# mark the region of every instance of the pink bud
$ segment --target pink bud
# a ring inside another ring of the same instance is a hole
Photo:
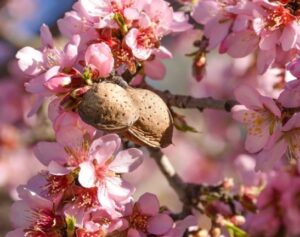
[[[114,59],[110,48],[107,44],[103,43],[96,43],[98,44],[93,44],[89,46],[86,52],[85,56],[85,60],[86,64],[92,67],[92,69],[97,70],[99,74],[100,77],[106,77],[112,72],[114,65]]]

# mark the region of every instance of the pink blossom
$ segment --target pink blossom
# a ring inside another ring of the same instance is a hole
[[[271,237],[281,235],[281,230],[285,230],[286,236],[296,236],[300,234],[299,223],[300,213],[299,206],[297,206],[297,195],[299,195],[299,190],[300,178],[298,173],[282,171],[279,171],[271,176],[267,185],[264,190],[260,193],[257,204],[258,208],[258,213],[249,215],[246,225],[247,229],[252,236],[264,236]],[[260,223],[268,223],[268,225],[263,225]]]
[[[106,77],[112,72],[114,65],[114,59],[112,55],[110,47],[106,44],[104,43],[101,43],[97,44],[93,44],[88,47],[85,54],[85,61],[87,65],[92,67],[92,69],[96,70],[100,77]]]
[[[124,230],[121,232],[127,232],[127,237],[136,236],[145,237],[149,235],[160,236],[165,236],[171,229],[173,225],[173,221],[170,216],[164,213],[160,213],[159,209],[160,207],[159,202],[157,198],[154,194],[144,193],[135,204],[131,203],[126,206],[124,218]]]
[[[272,2],[264,0],[259,0],[261,1],[256,1],[256,10],[254,13],[253,25],[253,29],[260,38],[259,47],[259,58],[264,58],[257,61],[258,65],[259,73],[263,73],[273,64],[277,57],[278,53],[283,53],[288,54],[292,50],[298,47],[299,27],[297,22],[298,18],[297,14],[293,12],[286,6],[286,2],[282,3],[279,1],[274,1]]]
[[[127,45],[132,51],[133,55],[137,58],[141,60],[147,60],[150,56],[152,53],[152,51],[155,46],[156,39],[154,38],[153,32],[147,31],[141,32],[137,29],[133,27],[128,33],[125,38],[125,41]],[[153,38],[148,38],[152,36],[153,36]]]
[[[264,148],[273,133],[278,125],[279,120],[281,116],[281,112],[276,104],[273,99],[260,95],[257,91],[252,88],[248,86],[240,86],[235,90],[235,94],[236,98],[242,105],[238,105],[233,108],[233,118],[238,121],[246,124],[248,132],[247,135],[245,147],[249,152],[254,153],[259,151]]]
[[[241,36],[244,34],[243,31],[248,29],[251,12],[253,8],[252,3],[245,1],[223,1],[225,2],[205,0],[203,1],[199,1],[192,14],[193,18],[199,23],[205,26],[204,30],[204,34],[209,40],[209,44],[208,49],[212,49],[216,47],[232,32],[236,34]],[[245,47],[248,48],[250,53],[253,48]],[[223,49],[220,51],[224,52],[227,50]],[[247,42],[251,45],[252,43],[251,41]],[[250,40],[249,35],[246,39]],[[243,41],[238,43],[243,44]],[[243,57],[242,55],[237,57]],[[245,41],[245,46],[247,44]]]
[[[94,140],[90,148],[86,161],[80,164],[79,181],[82,186],[87,188],[98,187],[98,198],[101,205],[108,208],[116,208],[118,203],[126,202],[134,190],[129,185],[117,175],[130,172],[137,168],[142,162],[142,152],[137,149],[133,148],[116,153],[120,146],[120,139],[117,135],[111,134]]]
[[[19,193],[21,198],[24,199],[14,203],[11,210],[11,220],[13,223],[16,230],[12,232],[8,233],[7,237],[8,236],[20,237],[26,235],[36,235],[49,234],[53,233],[54,229],[53,228],[56,222],[60,221],[60,217],[56,215],[53,208],[55,204],[48,200],[39,196],[35,193],[25,188]],[[20,235],[21,230],[23,231],[22,235]]]
[[[56,133],[57,142],[39,142],[34,149],[35,154],[38,159],[44,166],[50,166],[54,169],[51,170],[53,174],[64,174],[70,172],[63,166],[67,166],[69,168],[75,168],[79,166],[81,162],[85,161],[88,151],[88,147],[89,143],[95,134],[95,129],[92,127],[84,123],[77,114],[70,112],[64,112],[55,119],[54,124],[54,129]]]
[[[299,141],[300,135],[299,131],[300,123],[299,124],[300,118],[300,114],[297,113],[290,118],[285,124],[277,128],[271,138],[265,146],[263,150],[258,154],[257,159],[257,168],[263,170],[267,170],[274,166],[280,159],[283,155],[287,153],[290,158],[299,159],[300,157],[300,152]]]
[[[42,48],[39,51],[30,47],[26,47],[18,51],[16,57],[18,60],[18,64],[20,68],[30,79],[25,85],[27,91],[37,95],[39,99],[33,107],[31,114],[35,113],[43,101],[43,97],[52,95],[49,88],[45,87],[44,83],[56,76],[64,69],[71,68],[74,64],[77,58],[78,51],[77,50],[80,40],[79,36],[74,36],[62,51],[54,47],[53,39],[51,34],[47,26],[43,25],[41,28]],[[58,91],[54,89],[54,93]]]

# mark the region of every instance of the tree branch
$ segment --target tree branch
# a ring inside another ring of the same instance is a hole
[[[232,100],[220,100],[214,99],[210,97],[202,98],[195,98],[191,96],[185,95],[175,95],[173,94],[169,91],[161,91],[156,89],[145,83],[142,86],[142,88],[151,90],[157,94],[165,101],[168,106],[172,106],[185,109],[185,108],[196,109],[200,109],[198,110],[202,111],[205,109],[223,110],[229,112],[230,112],[233,107],[234,106],[238,104],[236,101]]]
[[[198,184],[189,183],[185,183],[177,173],[167,157],[163,153],[160,149],[148,148],[150,155],[155,161],[160,170],[167,180],[169,184],[174,190],[177,194],[180,200],[183,204],[183,208],[182,212],[174,216],[175,219],[181,219],[191,214],[193,209],[197,210],[202,213],[205,213],[205,209],[208,204],[213,200],[218,200],[228,205],[232,209],[232,214],[236,214],[234,202],[235,198],[231,195],[229,190],[225,188],[224,184],[223,182],[218,185],[213,186]]]
[[[155,161],[163,175],[165,176],[167,180],[170,185],[175,191],[181,200],[184,200],[186,194],[185,193],[185,186],[186,186],[182,179],[179,177],[174,168],[167,157],[164,155],[160,149],[155,149],[149,148],[150,155]]]

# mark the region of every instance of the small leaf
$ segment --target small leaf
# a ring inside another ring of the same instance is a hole
[[[174,125],[177,130],[184,132],[189,132],[198,133],[198,131],[187,123],[185,119],[185,116],[181,115],[177,113],[172,110],[171,111],[174,121]]]
[[[231,237],[249,237],[247,233],[243,230],[233,224],[229,222],[228,221],[225,225],[226,228],[230,236]]]
[[[123,33],[126,34],[128,32],[128,28],[126,24],[126,22],[122,14],[118,13],[114,14],[113,18],[119,26]]]
[[[74,236],[75,233],[76,219],[74,216],[71,216],[67,215],[66,218],[67,232],[67,236],[69,237]]]

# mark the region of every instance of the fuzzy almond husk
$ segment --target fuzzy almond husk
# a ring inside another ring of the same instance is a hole
[[[169,110],[167,106],[163,100],[159,96],[153,92],[145,89],[131,88],[126,88],[128,92],[138,108],[139,112],[139,118],[133,125],[129,127],[127,132],[125,135],[126,137],[134,142],[145,145],[155,148],[162,148],[166,147],[172,143],[173,127],[173,120]]]
[[[90,90],[86,92],[79,106],[79,114],[83,121],[95,127],[95,128],[111,132],[119,132],[125,130],[132,125],[138,120],[139,116],[139,112],[130,96],[126,90],[120,86],[116,84],[107,82],[102,82],[100,83],[95,83]]]

